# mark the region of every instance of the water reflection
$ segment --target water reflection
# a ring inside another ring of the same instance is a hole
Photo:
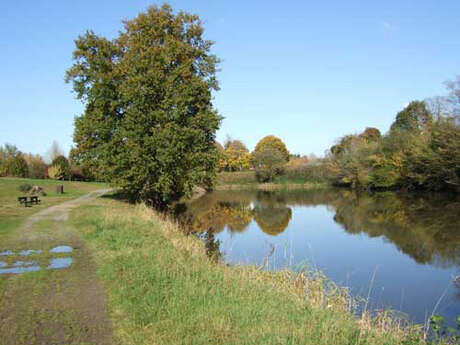
[[[50,253],[69,253],[73,251],[73,248],[69,246],[59,246],[52,248],[50,251]]]
[[[263,265],[270,256],[270,264],[263,266],[269,269],[278,269],[288,265],[293,268],[306,262],[324,271],[327,276],[340,284],[349,286],[354,294],[367,297],[369,290],[371,299],[370,304],[374,309],[389,307],[406,312],[417,322],[423,323],[439,300],[444,295],[436,310],[450,320],[455,320],[460,311],[460,282],[455,279],[460,273],[460,201],[459,197],[436,194],[406,194],[389,192],[359,195],[343,189],[337,190],[273,192],[238,191],[213,192],[182,207],[179,217],[189,230],[204,240],[209,255],[218,260],[223,256],[229,263],[245,263]],[[371,287],[370,282],[374,271],[376,276]]]
[[[457,198],[439,194],[425,195],[400,194],[389,192],[361,195],[345,190],[330,190],[313,192],[300,191],[292,192],[252,192],[248,191],[236,192],[214,192],[189,204],[182,216],[192,231],[200,233],[206,232],[216,234],[226,229],[231,233],[244,232],[253,219],[259,228],[268,235],[276,236],[286,230],[292,218],[292,207],[327,205],[335,214],[333,219],[349,234],[364,234],[370,237],[382,237],[393,244],[401,251],[413,258],[417,263],[430,264],[445,267],[460,266],[460,203]]]
[[[287,228],[292,217],[292,210],[287,205],[285,195],[267,192],[260,192],[257,194],[255,206],[253,210],[253,218],[260,228],[265,233],[273,236],[282,233]]]
[[[71,258],[54,258],[50,260],[50,264],[48,265],[47,269],[62,269],[69,268],[71,265],[73,261],[73,259]]]

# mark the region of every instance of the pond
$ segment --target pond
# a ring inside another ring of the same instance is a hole
[[[264,269],[276,270],[287,267],[298,270],[302,265],[321,270],[328,277],[340,285],[349,287],[353,295],[366,298],[371,309],[391,309],[403,312],[411,321],[422,323],[433,313],[443,315],[452,325],[460,312],[460,200],[454,196],[435,194],[412,195],[389,192],[370,194],[358,194],[342,189],[332,190],[272,192],[250,191],[219,191],[208,194],[186,205],[181,217],[191,230],[204,239],[209,252],[222,257],[224,261],[233,264],[248,264],[263,265]]]

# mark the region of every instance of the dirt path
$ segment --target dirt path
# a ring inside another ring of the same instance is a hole
[[[106,193],[110,191],[110,189],[101,189],[99,190],[95,190],[90,193],[69,201],[47,208],[36,213],[29,217],[25,223],[24,228],[29,228],[35,223],[39,221],[47,219],[51,219],[57,221],[66,221],[71,210],[79,206],[84,203],[101,196]]]
[[[0,256],[0,261],[11,267],[20,262],[34,262],[40,271],[22,274],[0,275],[0,345],[53,344],[111,344],[111,329],[107,311],[105,291],[96,274],[96,266],[93,261],[91,251],[68,221],[69,214],[71,210],[100,196],[109,191],[109,189],[95,191],[73,200],[42,210],[28,218],[22,227],[16,230],[8,248],[15,254],[8,256]],[[63,269],[50,269],[52,261],[57,259],[72,260],[71,267]],[[68,253],[55,253],[51,249],[57,246],[69,246],[73,250]],[[26,256],[22,255],[20,250],[35,250],[33,254]]]

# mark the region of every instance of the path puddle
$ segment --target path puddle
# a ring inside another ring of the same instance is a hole
[[[73,259],[71,258],[55,258],[50,260],[50,265],[46,268],[49,269],[64,269],[70,267],[73,261]]]
[[[37,264],[37,261],[25,261],[19,260],[10,265],[6,262],[0,261],[0,274],[17,274],[29,272],[38,271],[43,268]],[[46,268],[51,270],[68,268],[73,264],[73,259],[69,257],[63,258],[51,258],[49,264]],[[70,253],[73,251],[73,247],[62,245],[61,246],[57,246],[48,251],[51,253],[57,254],[64,253]],[[31,255],[35,254],[39,255],[44,252],[41,250],[36,250],[30,249],[28,250],[23,250],[19,251],[16,255],[22,257]],[[8,250],[0,252],[0,256],[14,256],[15,252],[11,250]]]
[[[50,253],[69,253],[73,251],[73,248],[69,246],[59,246],[52,248],[50,251]]]
[[[34,254],[41,254],[42,252],[42,250],[23,250],[19,252],[19,255],[22,256],[28,256]]]
[[[25,267],[23,266],[19,266],[21,267],[2,268],[0,268],[0,275],[3,274],[17,274],[29,272],[38,271],[42,268],[39,266],[29,266]]]
[[[25,267],[32,266],[37,263],[34,261],[17,261],[11,266],[16,267],[22,267],[20,266]]]

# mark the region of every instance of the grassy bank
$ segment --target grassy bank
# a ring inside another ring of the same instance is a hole
[[[242,171],[240,172],[222,172],[217,174],[217,182],[215,188],[217,190],[244,190],[248,189],[265,190],[279,190],[283,189],[287,190],[294,189],[307,189],[326,188],[330,186],[326,181],[313,181],[310,179],[297,174],[288,173],[277,177],[273,182],[267,183],[260,183],[256,180],[255,171]]]
[[[10,178],[2,177],[0,180],[0,235],[5,234],[18,226],[24,218],[40,210],[77,197],[96,189],[105,188],[106,184],[100,183],[65,181],[61,181],[38,179]],[[23,184],[36,185],[42,187],[46,193],[46,196],[40,196],[41,203],[32,207],[24,207],[19,205],[17,198],[28,194],[18,191],[18,187]],[[64,185],[64,194],[56,194],[56,186],[60,184]]]
[[[216,264],[207,259],[202,243],[194,237],[184,235],[177,225],[142,205],[129,205],[113,198],[104,198],[74,210],[71,216],[72,223],[93,250],[99,276],[103,281],[108,292],[109,308],[113,324],[115,342],[122,344],[407,344],[423,344],[420,334],[415,328],[402,330],[399,326],[383,315],[376,319],[362,318],[358,320],[350,312],[350,299],[345,291],[330,284],[325,289],[324,278],[319,275],[286,271],[271,273],[259,270],[255,267],[232,267]]]

